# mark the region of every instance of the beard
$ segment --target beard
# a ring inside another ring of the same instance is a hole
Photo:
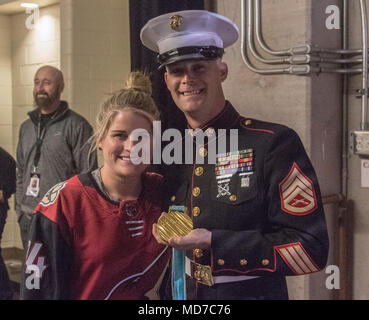
[[[33,97],[34,95],[34,102],[37,107],[42,108],[47,108],[53,104],[58,98],[58,93],[56,89],[55,91],[50,94],[50,95],[47,93],[43,91],[38,92],[34,92]],[[45,95],[41,97],[37,96],[40,95],[40,94]]]

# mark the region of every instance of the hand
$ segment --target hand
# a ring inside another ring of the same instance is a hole
[[[191,231],[188,235],[180,237],[174,237],[170,238],[168,242],[162,239],[158,233],[156,228],[157,224],[154,223],[152,229],[152,233],[154,237],[159,244],[168,245],[174,248],[179,250],[202,249],[207,249],[211,247],[211,238],[212,234],[209,230],[201,228],[195,229]],[[162,215],[167,213],[163,212]]]
[[[199,228],[191,231],[188,235],[180,237],[174,237],[170,238],[168,242],[170,246],[178,250],[202,249],[207,249],[211,247],[211,238],[212,234],[208,229]]]

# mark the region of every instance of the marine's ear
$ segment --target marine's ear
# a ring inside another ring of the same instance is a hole
[[[220,74],[220,78],[223,83],[227,78],[228,74],[228,67],[226,63],[220,60],[219,59],[218,63]]]

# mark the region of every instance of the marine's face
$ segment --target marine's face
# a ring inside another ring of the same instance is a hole
[[[224,104],[224,97],[221,85],[226,78],[228,70],[226,64],[218,60],[186,60],[171,64],[166,67],[165,80],[167,87],[171,93],[173,99],[177,106],[184,112],[186,116],[190,116],[193,118],[206,116],[216,115],[220,104],[222,108]]]
[[[61,90],[60,81],[57,74],[53,69],[45,67],[38,70],[35,76],[34,81],[34,89],[33,93],[35,102],[37,106],[43,109],[46,109],[51,106],[54,102],[60,98]]]
[[[114,118],[107,132],[105,137],[98,145],[100,149],[102,149],[104,161],[104,165],[112,174],[120,177],[127,176],[139,176],[145,170],[148,165],[147,163],[136,164],[141,157],[143,159],[142,148],[138,148],[134,149],[134,146],[141,142],[142,145],[142,140],[135,141],[132,132],[139,128],[140,132],[144,131],[150,134],[148,143],[149,153],[152,149],[151,142],[152,124],[146,117],[137,113],[128,110],[126,111],[119,111],[117,115]]]

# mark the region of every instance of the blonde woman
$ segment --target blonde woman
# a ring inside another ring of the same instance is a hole
[[[170,253],[166,246],[158,244],[151,234],[152,226],[165,208],[162,176],[147,171],[148,164],[132,162],[131,153],[137,142],[132,141],[132,133],[138,129],[148,133],[152,143],[152,129],[153,121],[159,119],[159,112],[151,96],[151,82],[145,74],[136,71],[129,75],[125,88],[111,95],[101,107],[97,120],[96,132],[93,138],[95,147],[102,151],[104,165],[95,171],[76,176],[53,187],[44,197],[35,210],[29,235],[28,250],[26,256],[24,278],[22,282],[21,298],[26,299],[138,299],[146,298],[145,294],[156,286],[170,258]]]

